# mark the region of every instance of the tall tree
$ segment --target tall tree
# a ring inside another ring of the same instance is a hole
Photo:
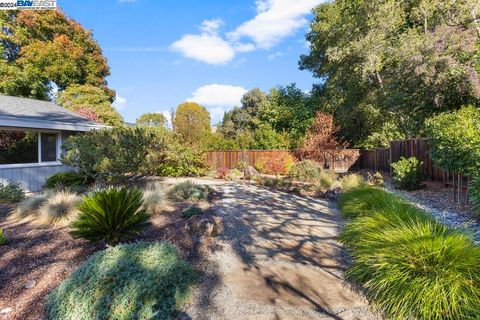
[[[196,146],[202,146],[211,135],[210,114],[206,108],[194,102],[184,102],[178,106],[175,112],[173,123],[173,130],[188,144]]]
[[[103,55],[98,43],[93,39],[92,32],[83,28],[80,24],[68,18],[60,11],[47,11],[21,10],[19,11],[0,11],[0,49],[2,56],[0,63],[0,93],[10,95],[27,97],[48,100],[53,87],[57,88],[61,91],[73,84],[86,84],[98,87],[104,91],[112,102],[116,93],[108,88],[106,78],[110,73],[106,58]]]
[[[69,86],[66,90],[60,92],[57,99],[57,103],[65,108],[83,115],[85,115],[86,110],[89,110],[98,115],[99,121],[107,125],[114,126],[123,125],[123,119],[119,113],[113,108],[108,95],[103,89],[90,85],[80,85],[74,84]]]
[[[372,134],[380,132],[386,123],[405,136],[417,135],[428,115],[458,108],[465,103],[477,104],[480,97],[479,62],[479,16],[477,0],[421,0],[415,1],[379,0],[337,0],[320,5],[315,9],[310,31],[307,36],[310,46],[310,53],[301,57],[300,68],[312,71],[322,82],[323,104],[334,112],[335,120],[342,125],[342,135],[357,145],[361,144]]]

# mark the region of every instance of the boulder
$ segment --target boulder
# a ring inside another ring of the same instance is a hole
[[[251,166],[247,166],[244,170],[244,179],[247,180],[254,180],[254,179],[259,177],[259,173],[255,168]]]

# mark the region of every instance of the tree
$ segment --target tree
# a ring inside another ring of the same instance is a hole
[[[184,102],[177,107],[173,121],[173,131],[177,134],[188,144],[192,145],[203,146],[211,134],[210,115],[207,109],[194,102]]]
[[[97,114],[100,122],[110,126],[118,126],[123,124],[123,119],[119,113],[114,109],[111,103],[110,98],[103,89],[90,85],[81,85],[73,84],[59,94],[57,99],[57,103],[67,109],[84,115],[87,109]]]
[[[342,143],[338,141],[337,134],[340,130],[340,127],[334,124],[333,116],[322,112],[318,112],[313,123],[306,134],[303,145],[300,151],[301,156],[307,158],[323,162],[325,167],[328,167],[328,163],[332,156],[335,156],[335,150],[337,149],[346,147],[346,143]]]
[[[136,121],[137,125],[153,127],[166,127],[167,123],[167,119],[163,114],[159,113],[145,113],[140,116]]]
[[[0,11],[0,24],[2,28],[0,32],[0,49],[3,53],[0,62],[0,93],[8,95],[27,97],[45,100],[49,100],[52,89],[55,86],[61,91],[73,84],[82,85],[86,84],[98,87],[104,91],[112,102],[116,92],[107,88],[106,78],[110,73],[106,58],[103,55],[98,43],[93,39],[91,31],[85,29],[78,23],[68,18],[60,11],[47,11],[22,10],[18,11]]]
[[[310,32],[306,35],[310,44],[310,53],[301,57],[300,68],[309,70],[322,81],[320,85],[325,109],[334,114],[336,122],[343,126],[340,135],[359,146],[372,134],[381,134],[384,123],[389,122],[396,126],[395,130],[408,137],[418,135],[424,120],[433,114],[449,110],[454,110],[465,104],[477,104],[480,97],[479,60],[478,4],[476,0],[455,1],[451,0],[403,1],[390,0],[384,1],[338,0],[319,5],[315,10]]]

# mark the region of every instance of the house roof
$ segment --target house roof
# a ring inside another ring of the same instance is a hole
[[[0,95],[0,127],[7,127],[45,129],[54,129],[72,131],[89,131],[93,129],[97,129],[105,126],[101,124],[91,121],[79,115],[59,106],[52,102],[16,97]]]

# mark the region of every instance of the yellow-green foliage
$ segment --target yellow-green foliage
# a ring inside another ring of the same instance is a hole
[[[8,239],[4,234],[3,230],[0,227],[0,246],[2,246],[8,244],[9,240]]]
[[[341,210],[345,217],[353,218],[347,222],[341,239],[351,251],[353,262],[347,271],[348,278],[362,285],[368,297],[383,310],[389,319],[422,319],[429,320],[480,319],[480,268],[480,250],[467,235],[439,224],[426,213],[399,198],[380,189],[364,187],[348,191],[341,196],[340,201]]]
[[[362,186],[365,184],[365,180],[364,180],[363,176],[362,176],[358,174],[349,174],[345,176],[340,180],[342,190],[348,190]]]

